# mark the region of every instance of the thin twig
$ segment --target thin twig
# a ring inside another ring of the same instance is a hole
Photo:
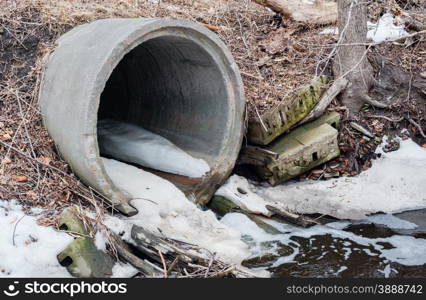
[[[159,250],[158,249],[159,256],[160,256],[163,267],[164,274],[164,278],[167,278],[168,276],[168,272],[165,260],[164,259],[162,252]]]
[[[426,135],[423,130],[421,126],[412,119],[411,118],[407,118],[408,121],[413,125],[418,128],[419,132],[422,136],[424,138],[426,138]]]
[[[13,231],[12,242],[13,242],[13,246],[16,246],[15,241],[15,235],[16,229],[21,220],[27,215],[24,214],[15,224]]]
[[[389,117],[385,116],[375,115],[371,115],[369,116],[365,116],[368,118],[379,118],[387,120],[391,122],[396,122],[394,123],[400,122],[405,118],[403,117],[402,117],[398,119],[393,119]]]
[[[10,149],[27,158],[38,163],[39,164],[47,167],[67,177],[73,178],[72,177],[72,176],[59,169],[55,167],[45,163],[37,159],[32,157],[18,149],[12,146],[5,142],[0,140],[0,144]]]

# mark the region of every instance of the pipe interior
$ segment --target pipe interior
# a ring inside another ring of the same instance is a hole
[[[181,37],[171,36],[161,36],[144,42],[125,55],[112,73],[101,95],[100,104],[98,114],[98,120],[108,118],[137,124],[168,139],[195,157],[202,158],[212,165],[223,147],[229,115],[228,96],[225,80],[219,67],[209,53],[195,42]]]

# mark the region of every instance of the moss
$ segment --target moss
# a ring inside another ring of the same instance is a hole
[[[261,120],[257,120],[249,122],[249,131],[248,135],[250,142],[257,144],[266,145],[288,130],[308,115],[310,111],[314,108],[322,94],[328,81],[327,76],[319,76],[313,84],[306,88],[301,90],[290,102],[286,102],[277,108],[261,116]],[[264,127],[267,127],[266,132]]]
[[[210,202],[209,201],[208,207],[217,213],[218,215],[223,216],[228,213],[237,211],[241,211],[240,210],[239,206],[235,204],[231,201],[221,196],[214,196]]]
[[[83,235],[88,235],[88,233],[83,223],[79,217],[75,214],[75,209],[71,207],[64,210],[61,215],[59,223],[59,229]]]
[[[83,278],[95,277],[96,278],[110,277],[112,274],[112,268],[114,264],[114,260],[107,254],[97,248],[94,243],[92,238],[84,237],[78,237],[68,247],[57,256],[59,262],[66,267],[70,274],[76,277]]]

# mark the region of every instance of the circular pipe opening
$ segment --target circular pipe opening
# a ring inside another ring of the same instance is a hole
[[[116,67],[109,78],[101,95],[98,114],[98,120],[105,119],[113,119],[133,123],[162,136],[166,138],[191,155],[206,160],[210,165],[214,165],[224,146],[228,121],[230,117],[229,104],[229,97],[226,81],[217,63],[206,50],[196,43],[182,37],[170,35],[164,35],[144,42],[126,54]]]
[[[63,157],[81,180],[102,194],[124,213],[131,214],[137,213],[128,203],[131,197],[114,185],[106,171],[99,153],[97,134],[97,122],[106,118],[133,123],[164,137],[194,157],[204,159],[210,166],[210,173],[197,183],[197,202],[206,203],[214,191],[229,175],[236,161],[243,137],[245,103],[242,83],[238,68],[226,47],[214,33],[199,25],[189,21],[165,19],[104,19],[76,27],[61,37],[54,52],[50,56],[42,79],[39,101],[44,123]],[[194,187],[194,182],[176,181],[169,179],[183,189],[187,186]]]

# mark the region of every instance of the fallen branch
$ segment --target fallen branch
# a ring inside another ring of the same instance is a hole
[[[114,242],[117,252],[120,258],[129,263],[141,272],[148,277],[163,277],[163,273],[161,269],[146,260],[143,260],[133,254],[127,245],[117,234],[111,233],[112,238]]]
[[[387,108],[390,107],[386,104],[380,102],[371,98],[371,97],[366,94],[361,97],[364,102],[371,105],[372,106],[378,108]]]
[[[411,118],[407,118],[408,121],[417,128],[418,128],[419,132],[422,136],[424,138],[426,138],[426,135],[420,125],[417,123],[412,119]]]
[[[314,108],[298,125],[304,124],[317,118],[324,114],[325,111],[331,102],[341,91],[345,89],[349,81],[345,78],[341,77],[336,80],[335,80],[331,86],[321,97],[317,104]]]
[[[291,18],[296,21],[314,24],[328,24],[333,23],[337,21],[337,3],[332,1],[321,0],[317,0],[311,3],[312,2],[297,0],[253,0],[254,2],[272,9],[273,10]]]
[[[385,116],[375,115],[371,115],[369,116],[365,116],[368,118],[379,118],[384,119],[388,121],[397,123],[402,121],[404,118],[402,117],[398,119],[393,119],[389,117]]]
[[[289,212],[275,207],[270,205],[266,205],[266,208],[270,211],[275,215],[282,218],[287,221],[302,227],[307,227],[315,225],[323,225],[322,223],[314,219],[304,216]]]
[[[361,133],[365,136],[369,137],[370,138],[374,138],[374,134],[372,133],[368,130],[362,126],[354,122],[350,122],[351,127]]]

